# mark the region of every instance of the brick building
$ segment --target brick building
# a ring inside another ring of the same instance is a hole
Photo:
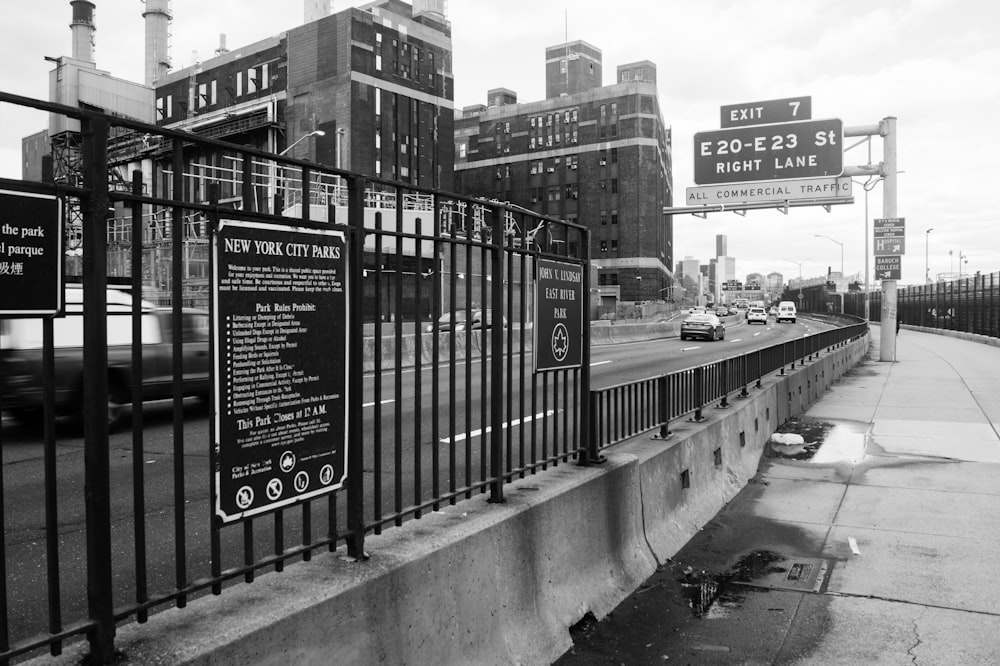
[[[591,231],[591,253],[599,285],[618,285],[623,301],[656,300],[665,297],[673,283],[672,220],[662,214],[663,207],[672,205],[673,192],[670,130],[664,125],[657,94],[655,65],[647,60],[617,67],[616,83],[602,87],[601,50],[579,41],[546,48],[546,100],[518,103],[515,92],[501,88],[488,91],[488,104],[464,107],[455,120],[455,188],[460,193],[506,201],[547,215],[586,225]]]

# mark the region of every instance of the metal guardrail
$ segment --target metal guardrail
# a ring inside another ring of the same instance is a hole
[[[822,351],[845,345],[863,336],[868,328],[866,323],[850,317],[855,322],[846,326],[758,349],[747,354],[732,357],[667,374],[590,391],[591,436],[599,450],[657,428],[659,439],[670,436],[669,423],[690,414],[695,422],[703,420],[702,411],[713,402],[725,407],[734,394],[746,398],[750,385],[760,388],[763,377],[775,372],[782,374],[812,359]]]

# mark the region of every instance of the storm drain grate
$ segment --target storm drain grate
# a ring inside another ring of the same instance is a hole
[[[738,584],[749,586],[779,590],[820,592],[826,582],[830,565],[827,560],[819,558],[793,558],[787,566],[770,568],[764,575],[749,581],[739,581]]]

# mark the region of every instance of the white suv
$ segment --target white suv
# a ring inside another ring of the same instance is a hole
[[[752,307],[748,309],[746,317],[747,325],[755,322],[759,322],[766,325],[767,323],[767,311],[760,307]]]

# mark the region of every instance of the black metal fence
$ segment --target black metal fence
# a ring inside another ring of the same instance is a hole
[[[725,408],[731,396],[746,397],[751,386],[759,388],[764,377],[775,372],[784,373],[812,359],[821,352],[845,345],[864,336],[868,329],[867,323],[856,319],[854,323],[793,340],[761,348],[743,355],[719,360],[708,364],[638,381],[592,390],[590,394],[591,437],[600,449],[653,429],[659,429],[658,436],[662,438],[669,436],[669,422],[690,415],[696,421],[703,420],[702,410],[714,402]]]
[[[192,598],[311,557],[315,551],[345,548],[350,557],[364,558],[364,536],[476,493],[503,502],[503,484],[558,464],[589,462],[586,434],[589,361],[574,369],[535,373],[531,358],[534,264],[542,257],[579,267],[588,285],[590,239],[585,228],[491,201],[413,187],[98,113],[0,93],[0,102],[36,109],[78,121],[79,134],[61,148],[78,151],[48,183],[0,179],[0,189],[57,196],[66,203],[68,247],[83,260],[66,260],[82,286],[82,333],[69,421],[57,418],[57,385],[69,352],[54,345],[52,318],[42,321],[40,408],[16,411],[25,424],[2,432],[0,501],[5,523],[0,556],[0,602],[0,663],[44,649],[58,655],[64,642],[86,634],[96,664],[113,661],[115,624],[147,617],[168,605],[183,607]],[[173,335],[167,356],[173,387],[166,405],[143,402],[144,355],[142,316],[151,305],[168,305],[171,330],[180,331],[184,307],[211,307],[212,238],[221,220],[336,229],[346,236],[350,318],[333,324],[348,327],[347,479],[343,489],[246,519],[222,523],[211,500],[218,454],[211,418],[219,408],[210,392],[203,412],[180,377],[190,372],[187,339]],[[131,291],[133,327],[129,368],[115,376],[108,363],[107,287]],[[115,402],[131,403],[131,429],[109,433],[108,413]],[[13,349],[0,349],[0,399],[12,394]]]
[[[897,290],[897,312],[903,324],[953,331],[959,331],[993,337],[1000,337],[1000,273],[970,275],[969,277],[926,285],[902,287]],[[871,321],[881,321],[882,293],[877,291],[872,293],[869,308]],[[851,314],[864,314],[863,294],[852,295],[849,304]]]

